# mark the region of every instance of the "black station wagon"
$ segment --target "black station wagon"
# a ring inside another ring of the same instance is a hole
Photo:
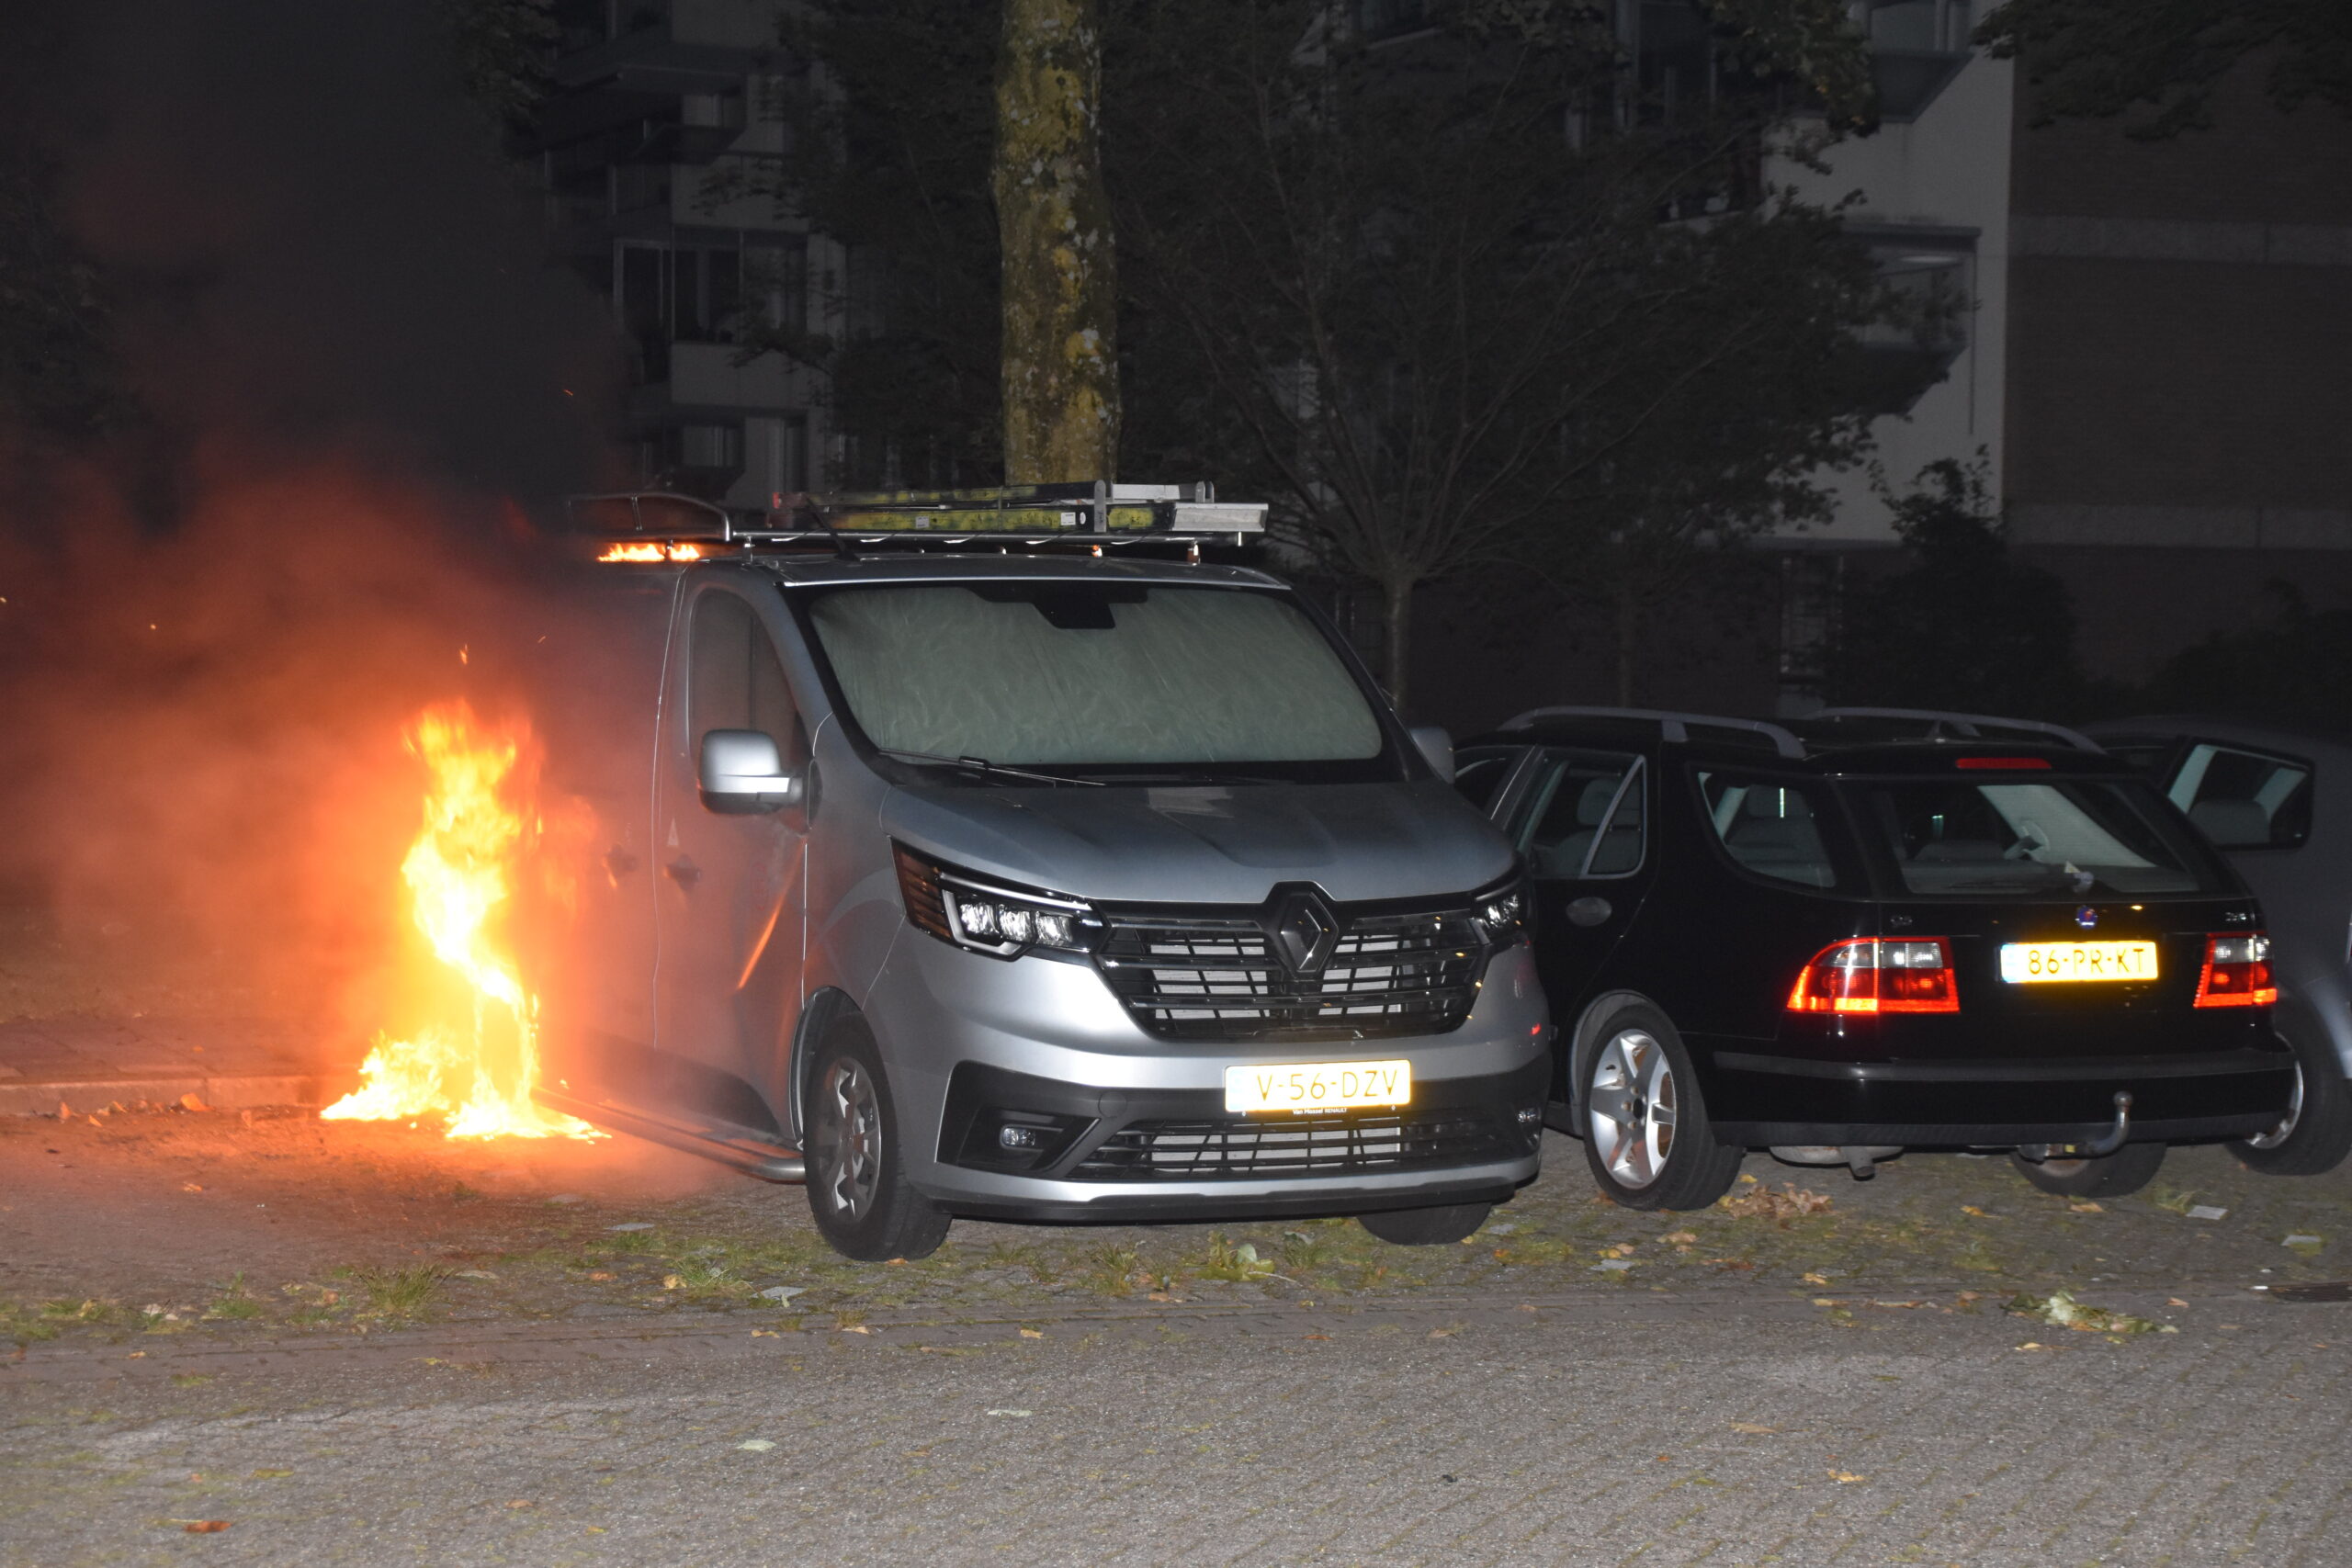
[[[1859,1177],[1905,1148],[2005,1150],[2036,1187],[2077,1195],[2132,1191],[2155,1174],[2168,1143],[2251,1137],[2280,1123],[2297,1077],[2268,1017],[2275,996],[2259,907],[2232,870],[2143,776],[2074,732],[2009,721],[1883,712],[1827,716],[1804,726],[1616,709],[1540,709],[1459,749],[1456,784],[1513,839],[1527,862],[1538,964],[1559,1028],[1547,1120],[1581,1138],[1602,1190],[1633,1208],[1699,1208],[1727,1190],[1747,1148],[1763,1146],[1793,1164],[1848,1165]]]

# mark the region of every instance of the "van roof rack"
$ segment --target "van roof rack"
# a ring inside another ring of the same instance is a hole
[[[1925,725],[1928,739],[1954,739],[1994,741],[2048,738],[2077,750],[2098,752],[2104,750],[2098,742],[2076,729],[2047,722],[1995,716],[1903,707],[1842,706],[1821,709],[1807,716],[1807,721],[1885,720]]]
[[[660,544],[654,552],[635,548],[613,559],[698,559],[711,545],[752,547],[806,543],[917,546],[1053,541],[1105,547],[1158,541],[1190,543],[1264,533],[1267,503],[1218,502],[1210,484],[1125,484],[1097,480],[944,491],[888,491],[824,493],[778,492],[766,509],[731,509],[693,497],[658,491],[628,491],[570,497],[566,507],[576,529],[600,537]]]
[[[1545,706],[1521,713],[1501,725],[1503,730],[1531,729],[1538,721],[1552,718],[1589,718],[1653,722],[1659,727],[1663,739],[1671,743],[1688,743],[1691,725],[1756,733],[1770,740],[1779,757],[1802,760],[1807,755],[1802,741],[1789,729],[1768,721],[1668,711],[1591,705]]]

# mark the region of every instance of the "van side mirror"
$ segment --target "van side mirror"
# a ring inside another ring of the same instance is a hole
[[[786,770],[774,738],[756,730],[714,729],[706,733],[701,743],[698,777],[703,803],[707,809],[719,814],[760,814],[773,812],[797,804],[803,788],[802,775]]]
[[[1442,781],[1452,784],[1455,775],[1453,748],[1449,733],[1442,726],[1413,727],[1409,731],[1409,736]]]

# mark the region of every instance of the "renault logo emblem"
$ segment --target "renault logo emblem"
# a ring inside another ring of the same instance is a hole
[[[1328,964],[1337,942],[1337,926],[1327,906],[1312,894],[1297,893],[1283,900],[1275,913],[1271,932],[1276,950],[1286,966],[1295,973],[1307,975],[1318,974]]]

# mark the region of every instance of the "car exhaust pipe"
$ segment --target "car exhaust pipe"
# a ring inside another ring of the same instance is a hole
[[[2088,1142],[2070,1145],[2019,1145],[2017,1151],[2021,1157],[2038,1163],[2052,1158],[2098,1158],[2113,1154],[2129,1140],[2133,1097],[2129,1090],[2120,1090],[2113,1095],[2114,1121],[2107,1132]]]

